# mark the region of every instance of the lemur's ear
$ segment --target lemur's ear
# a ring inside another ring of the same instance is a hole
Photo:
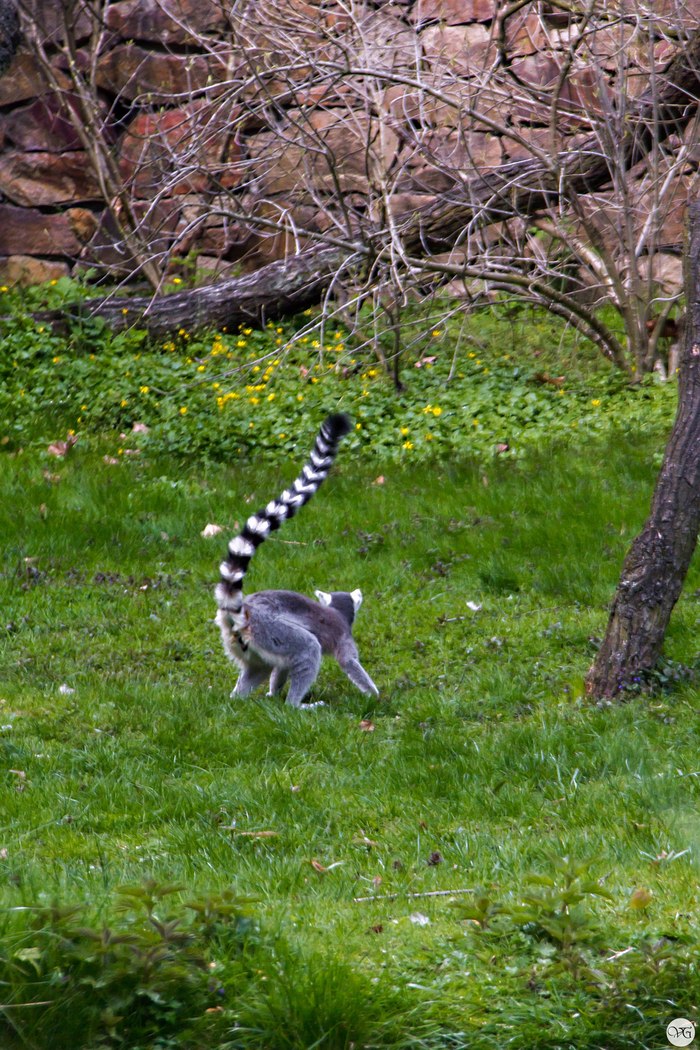
[[[351,592],[350,596],[353,602],[354,609],[355,613],[357,613],[363,601],[363,596],[361,590],[358,588]]]
[[[314,592],[320,604],[326,606],[330,606],[332,602],[332,595],[317,589]]]

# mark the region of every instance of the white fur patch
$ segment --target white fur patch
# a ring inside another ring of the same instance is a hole
[[[330,606],[332,601],[332,596],[328,593],[321,590],[316,589],[314,592],[320,604],[326,606]]]
[[[320,456],[313,450],[310,455],[310,461],[317,470],[323,470],[325,478],[325,473],[329,468],[332,461],[327,455]]]
[[[246,526],[250,531],[260,535],[266,536],[270,530],[270,524],[268,520],[264,518],[260,518],[256,515],[252,515],[246,522]]]
[[[233,556],[239,555],[248,557],[252,557],[255,552],[255,547],[252,543],[241,536],[238,536],[231,540],[228,547],[229,553]]]
[[[220,609],[229,612],[239,612],[242,604],[242,599],[240,594],[231,596],[226,585],[220,582],[215,589],[215,597]]]
[[[220,564],[219,571],[222,578],[232,583],[236,583],[243,579],[245,572],[241,569],[233,569],[226,560]]]
[[[355,613],[357,613],[363,601],[363,596],[361,591],[359,588],[350,592],[350,596],[353,602]]]

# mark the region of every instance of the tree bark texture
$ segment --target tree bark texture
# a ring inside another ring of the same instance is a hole
[[[137,324],[157,336],[185,327],[215,326],[232,328],[290,314],[317,303],[341,271],[368,264],[373,255],[381,254],[383,243],[334,246],[321,242],[289,258],[266,265],[252,273],[172,295],[129,299],[126,311],[124,301],[114,297],[88,300],[66,313],[101,316],[115,330]],[[475,176],[458,182],[436,202],[397,221],[405,254],[416,259],[457,247],[469,225],[482,227],[518,216],[530,216],[570,194],[586,194],[601,189],[612,180],[612,168],[594,135],[572,150],[552,159],[551,163],[534,158],[503,165],[485,176]],[[627,122],[623,138],[625,164],[630,168],[645,155],[653,138],[661,141],[683,130],[696,112],[700,95],[700,35],[698,31],[658,78],[662,83],[641,96]],[[65,314],[54,312],[41,314],[41,320],[59,321]]]
[[[612,698],[644,672],[652,668],[658,659],[672,610],[680,594],[695,549],[700,528],[700,200],[690,204],[688,247],[685,263],[687,315],[679,375],[679,399],[676,417],[654,493],[650,515],[627,555],[614,599],[604,640],[586,680],[587,693],[594,698]]]

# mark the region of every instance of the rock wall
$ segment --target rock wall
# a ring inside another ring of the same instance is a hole
[[[0,281],[37,282],[81,270],[128,275],[149,251],[172,273],[187,263],[204,269],[253,268],[294,248],[313,230],[394,221],[462,180],[538,150],[546,153],[577,144],[606,104],[604,83],[623,84],[629,100],[646,88],[651,67],[661,68],[686,31],[694,31],[700,16],[700,0],[664,0],[660,3],[612,0],[599,3],[596,21],[566,12],[560,4],[531,1],[504,20],[500,0],[393,0],[338,5],[334,0],[249,0],[223,4],[215,0],[124,0],[103,3],[99,21],[80,0],[22,0],[24,42],[0,81]],[[664,223],[665,248],[678,249],[686,191],[682,182]],[[635,219],[641,229],[650,211],[642,208]]]

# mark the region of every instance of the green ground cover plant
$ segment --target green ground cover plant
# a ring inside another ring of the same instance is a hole
[[[335,370],[299,387],[299,369],[317,364],[318,348],[292,348],[262,391],[199,406],[164,392],[152,415],[119,415],[105,393],[137,350],[48,341],[19,316],[1,356],[6,377],[15,376],[0,448],[0,1045],[15,1048],[222,1050],[387,1047],[621,1048],[665,1045],[665,1026],[675,1017],[697,1017],[700,1000],[700,939],[698,935],[698,567],[695,563],[673,618],[661,669],[622,703],[600,709],[585,702],[583,684],[626,548],[643,521],[673,404],[672,385],[625,390],[604,369],[590,374],[570,356],[565,390],[537,380],[540,338],[552,352],[552,329],[506,341],[512,323],[483,322],[478,367],[468,341],[448,383],[455,348],[433,336],[399,400],[369,359],[351,378]],[[311,712],[289,710],[277,699],[230,700],[235,673],[220,649],[211,594],[225,540],[245,515],[291,480],[324,411],[340,406],[362,423],[317,499],[262,549],[250,570],[249,587],[362,588],[366,598],[355,629],[362,657],[383,695],[370,703],[332,665],[324,665],[313,696],[326,705]],[[531,422],[516,416],[507,451],[474,441],[472,403],[506,420],[508,390],[537,397]],[[167,389],[157,371],[192,354],[144,345],[139,385]],[[394,431],[402,418],[441,433],[439,448]],[[94,408],[73,419],[76,380],[85,364]],[[245,334],[259,352],[280,333]],[[243,425],[252,422],[266,434],[259,451]],[[104,376],[88,354],[106,352]],[[224,528],[219,536],[201,535],[211,522]],[[22,388],[35,405],[15,407]],[[498,371],[497,354],[518,354]],[[272,407],[289,398],[276,423]]]

